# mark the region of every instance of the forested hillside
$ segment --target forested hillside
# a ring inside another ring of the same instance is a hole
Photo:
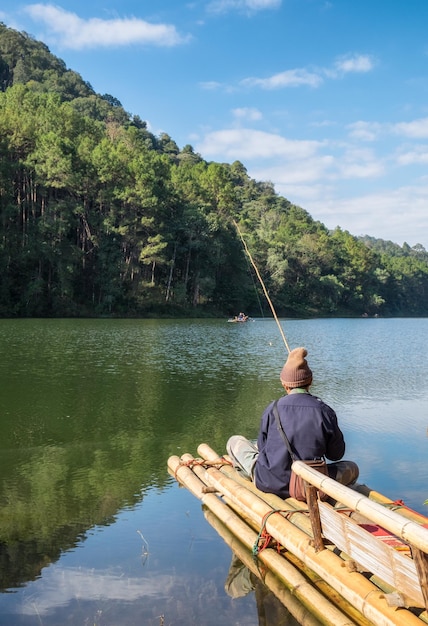
[[[243,309],[253,315],[270,314],[234,225],[237,221],[279,315],[387,315],[424,316],[428,314],[428,254],[422,246],[412,248],[369,238],[358,238],[338,227],[332,232],[306,212],[275,193],[271,184],[250,179],[243,164],[207,162],[188,145],[180,149],[169,135],[154,136],[139,117],[129,115],[114,96],[96,94],[90,85],[52,54],[45,45],[0,23],[0,316],[71,316],[228,315]]]

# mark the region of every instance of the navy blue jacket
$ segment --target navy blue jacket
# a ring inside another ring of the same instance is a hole
[[[317,397],[307,393],[292,393],[279,399],[277,405],[281,423],[294,452],[299,459],[306,460],[324,457],[332,461],[337,461],[343,457],[345,450],[345,444],[343,434],[338,425],[334,410]],[[257,442],[259,453],[255,466],[254,475],[255,484],[261,491],[275,494],[283,498],[289,497],[288,487],[290,478],[292,461],[284,441],[277,428],[275,417],[272,411],[273,402],[264,411],[262,418]]]

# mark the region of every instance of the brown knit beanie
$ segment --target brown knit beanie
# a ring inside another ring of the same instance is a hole
[[[308,365],[306,360],[307,350],[301,346],[290,351],[286,362],[282,369],[280,376],[280,379],[282,383],[291,388],[304,387],[312,383],[312,372]]]

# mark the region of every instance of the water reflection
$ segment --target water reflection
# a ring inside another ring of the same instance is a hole
[[[0,588],[15,589],[13,605],[22,607],[32,588],[39,590],[50,581],[52,588],[67,579],[68,590],[83,580],[86,566],[63,568],[70,552],[91,555],[86,568],[98,568],[106,553],[113,555],[96,579],[100,585],[121,576],[114,569],[124,556],[114,554],[101,531],[98,549],[90,551],[92,529],[117,529],[119,545],[124,545],[122,512],[136,511],[143,519],[130,531],[139,558],[142,542],[136,532],[139,528],[153,550],[153,537],[163,528],[159,543],[167,541],[169,548],[156,560],[149,555],[150,572],[163,581],[165,565],[180,557],[181,576],[188,582],[194,573],[185,569],[191,552],[199,550],[204,524],[191,515],[192,529],[186,539],[186,550],[177,544],[178,532],[172,522],[171,509],[185,517],[189,505],[166,472],[166,459],[173,454],[196,451],[197,445],[205,440],[221,453],[228,437],[237,431],[255,437],[265,404],[282,393],[278,375],[287,354],[274,321],[262,320],[238,326],[217,320],[0,320],[1,379],[0,447]],[[347,457],[358,460],[362,481],[423,511],[428,476],[426,428],[428,320],[357,320],[283,321],[283,326],[290,346],[306,345],[315,377],[313,391],[335,408],[348,444]],[[7,596],[0,597],[0,624],[8,624],[2,606]],[[222,589],[220,582],[215,594],[219,602],[227,605]],[[160,495],[168,501],[160,521]],[[134,574],[129,574],[131,591],[134,587]],[[153,489],[158,496],[153,510]],[[144,574],[136,574],[143,587]],[[227,553],[221,566],[227,570]]]
[[[313,618],[309,621],[307,612],[305,616],[306,621],[297,621],[292,614],[268,588],[262,581],[262,575],[258,576],[241,561],[238,556],[234,554],[231,563],[225,586],[226,591],[231,598],[238,599],[243,597],[251,593],[254,593],[257,608],[258,622],[260,626],[279,626],[287,624],[289,626],[298,626],[303,623],[315,626],[320,626],[320,622]],[[302,607],[299,612],[304,613],[304,609]]]
[[[289,590],[280,579],[275,576],[269,569],[264,567],[261,561],[253,557],[251,553],[222,523],[208,508],[205,512],[205,517],[222,538],[232,549],[232,556],[225,584],[226,593],[234,600],[239,600],[253,593],[256,602],[257,616],[259,626],[279,626],[287,624],[289,626],[298,626],[302,623],[306,626],[321,626],[321,622],[301,603],[294,592]],[[340,616],[338,611],[336,617]]]

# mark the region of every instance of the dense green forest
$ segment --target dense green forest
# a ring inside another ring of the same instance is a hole
[[[45,45],[0,23],[0,316],[85,316],[228,315],[242,309],[255,316],[270,313],[234,224],[238,223],[279,315],[296,316],[379,315],[424,316],[428,314],[428,252],[421,246],[410,247],[368,237],[358,238],[338,227],[332,232],[302,209],[276,193],[271,183],[252,180],[242,163],[206,162],[189,144],[180,149],[169,135],[154,136],[140,117],[126,113],[117,97],[95,93],[90,84],[51,53]]]

